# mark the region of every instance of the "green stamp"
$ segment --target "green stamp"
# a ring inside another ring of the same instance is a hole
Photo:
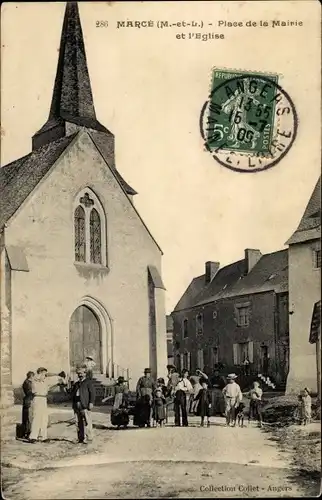
[[[293,103],[288,95],[278,84],[278,75],[267,74],[255,72],[242,72],[223,69],[213,69],[211,81],[211,88],[209,98],[203,108],[200,121],[201,133],[204,140],[206,149],[221,163],[231,169],[241,171],[258,171],[272,166],[284,156],[290,148],[295,138],[297,129],[297,117]]]

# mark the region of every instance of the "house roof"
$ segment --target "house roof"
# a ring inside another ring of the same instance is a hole
[[[288,249],[283,250],[263,255],[257,263],[246,276],[242,276],[229,287],[228,287],[216,296],[215,299],[223,297],[227,297],[238,296],[267,291],[274,291],[278,293],[288,290]]]
[[[203,275],[193,279],[182,296],[177,304],[174,309],[174,311],[180,311],[178,310],[188,309],[195,304],[195,299],[205,287],[205,275]]]
[[[292,244],[299,243],[318,238],[320,238],[321,228],[321,179],[320,177],[315,187],[305,210],[298,227],[286,244],[290,245]]]
[[[246,264],[244,259],[228,265],[219,270],[213,279],[209,284],[205,284],[205,275],[194,278],[181,298],[175,308],[174,312],[185,309],[196,307],[225,298],[250,294],[268,291],[274,291],[278,293],[288,290],[288,252],[287,249],[263,255],[247,275],[245,274],[246,268]]]

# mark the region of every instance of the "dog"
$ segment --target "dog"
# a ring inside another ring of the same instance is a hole
[[[236,419],[239,427],[244,427],[244,414],[245,404],[241,402],[237,408],[236,409]]]

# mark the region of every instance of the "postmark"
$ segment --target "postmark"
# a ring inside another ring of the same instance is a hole
[[[200,128],[205,147],[220,164],[232,170],[240,172],[257,172],[273,167],[288,153],[296,137],[298,120],[295,107],[289,95],[278,83],[278,75],[265,74],[252,72],[236,72],[227,70],[213,69],[210,94],[202,109],[200,117]]]

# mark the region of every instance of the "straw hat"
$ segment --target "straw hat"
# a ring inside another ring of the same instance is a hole
[[[232,374],[228,374],[227,378],[230,379],[234,380],[235,378],[236,380],[237,376],[235,373],[230,373]]]

